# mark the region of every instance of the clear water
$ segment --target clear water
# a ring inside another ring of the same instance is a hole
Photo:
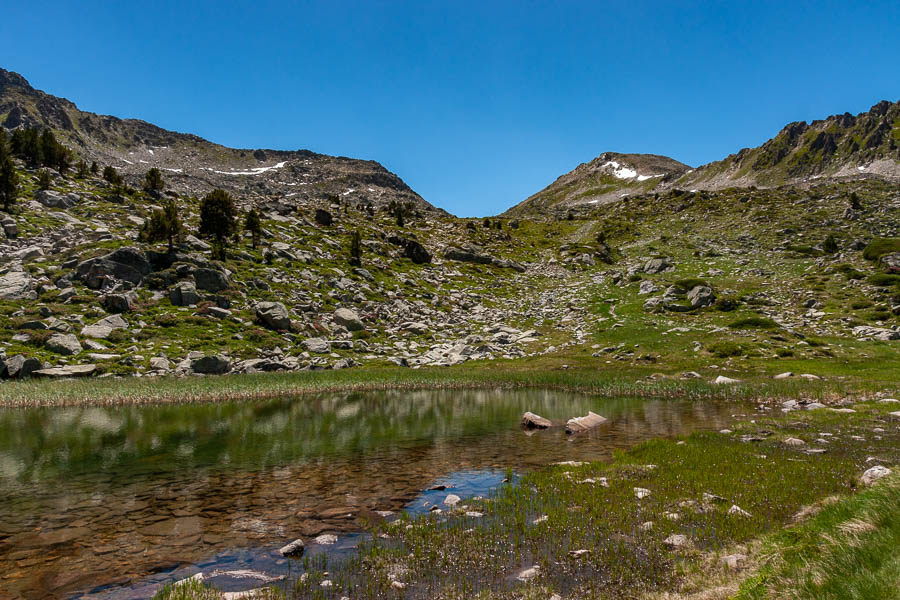
[[[629,447],[647,438],[682,435],[698,429],[726,427],[743,408],[734,404],[605,398],[560,392],[487,390],[329,394],[256,402],[98,408],[0,410],[0,598],[149,598],[162,584],[200,571],[250,569],[281,576],[291,567],[275,550],[298,536],[306,541],[326,532],[340,536],[337,545],[308,545],[307,553],[351,551],[360,540],[361,523],[381,519],[376,511],[425,511],[451,493],[464,497],[484,495],[499,484],[509,467],[519,473],[558,460],[607,460],[614,449]],[[518,422],[526,409],[559,422],[592,410],[611,420],[590,434],[567,437],[561,427],[528,435]],[[224,589],[248,589],[259,582],[218,580]],[[438,483],[448,485],[448,490],[424,491]]]

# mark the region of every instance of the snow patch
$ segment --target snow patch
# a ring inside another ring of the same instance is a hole
[[[861,172],[865,171],[866,167],[864,166],[858,166],[857,169]]]
[[[607,167],[612,167],[614,176],[619,179],[636,179],[638,182],[642,182],[652,178],[662,177],[662,174],[644,175],[639,175],[637,171],[624,165],[620,165],[617,161],[608,161],[602,166]]]
[[[341,195],[346,196],[356,191],[357,190],[350,188],[352,189],[349,189]]]
[[[259,175],[271,170],[283,168],[287,161],[282,161],[273,166],[252,168],[246,171],[232,171],[228,172],[215,170],[211,168],[206,169],[217,174],[230,175]]]
[[[123,158],[124,159],[120,159],[124,162],[128,164],[133,165],[134,163],[128,160]]]
[[[175,173],[181,173],[184,171],[180,168],[163,168],[163,170],[169,171]]]

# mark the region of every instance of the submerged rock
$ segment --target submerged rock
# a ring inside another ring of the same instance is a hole
[[[545,429],[551,427],[552,423],[550,420],[530,412],[526,412],[522,415],[521,426],[527,429]]]
[[[567,434],[573,434],[587,431],[607,422],[606,418],[589,410],[588,415],[581,417],[575,417],[568,420],[566,426],[566,430]]]

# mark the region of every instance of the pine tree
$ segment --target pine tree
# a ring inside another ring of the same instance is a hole
[[[254,207],[246,215],[244,223],[244,227],[251,235],[253,249],[257,248],[262,233],[262,229],[260,216]]]
[[[90,171],[92,175],[97,175],[99,172],[99,166],[97,162],[93,160],[90,167]]]
[[[237,212],[233,198],[226,192],[217,188],[205,196],[201,201],[199,231],[200,235],[214,240],[213,249],[214,257],[224,260],[228,240],[238,231]]]
[[[183,234],[184,228],[179,216],[174,200],[167,199],[163,202],[162,209],[154,210],[149,219],[145,224],[141,232],[142,238],[151,243],[167,241],[169,252],[172,252],[175,240]]]
[[[0,203],[1,201],[5,212],[9,213],[18,193],[18,176],[13,164],[11,157],[7,154],[0,162]]]
[[[823,251],[828,254],[833,254],[837,253],[839,249],[836,241],[833,235],[829,234],[826,238],[823,243]]]
[[[41,169],[38,173],[37,183],[40,190],[48,190],[52,183],[52,179],[50,173],[47,169]]]
[[[351,235],[350,248],[350,254],[349,265],[356,267],[360,267],[362,263],[361,262],[362,251],[361,246],[361,236],[358,230],[354,230]]]
[[[159,169],[154,167],[149,169],[145,175],[143,183],[143,189],[148,192],[153,193],[157,193],[162,192],[165,186],[165,182]]]
[[[77,171],[76,174],[77,178],[82,179],[86,178],[89,174],[89,170],[88,166],[84,160],[80,160],[76,166]]]

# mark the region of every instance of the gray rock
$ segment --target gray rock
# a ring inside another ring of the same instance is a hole
[[[451,247],[446,250],[444,254],[444,258],[450,260],[480,264],[492,264],[493,258],[483,253],[477,248],[473,246],[465,247]]]
[[[20,300],[37,299],[37,294],[33,289],[35,285],[34,281],[28,273],[23,271],[10,271],[0,277],[0,299],[11,300]]]
[[[276,330],[289,330],[291,327],[291,321],[286,307],[281,302],[260,302],[256,307],[256,316],[266,327]]]
[[[650,260],[644,265],[643,270],[645,273],[654,274],[662,273],[674,269],[674,266],[668,258],[655,258]]]
[[[40,320],[35,320],[23,322],[21,325],[19,325],[18,329],[35,330],[45,330],[49,329],[48,325]]]
[[[191,368],[195,373],[204,374],[223,374],[229,371],[231,367],[231,361],[226,357],[222,355],[215,355],[213,356],[205,356],[193,359],[191,362]]]
[[[218,270],[205,268],[199,268],[194,273],[194,277],[196,284],[196,288],[202,290],[215,293],[226,289],[230,287],[230,282],[227,276]]]
[[[642,295],[651,294],[656,292],[660,289],[653,281],[647,280],[642,280],[639,287],[639,294]]]
[[[301,342],[302,346],[308,351],[314,353],[326,353],[330,352],[330,343],[323,338],[319,337],[307,338]]]
[[[84,282],[86,286],[92,289],[98,289],[102,285],[105,278],[110,277],[114,279],[126,281],[137,285],[151,272],[152,268],[144,253],[135,248],[122,247],[104,256],[87,260],[77,265],[75,277]]]
[[[860,479],[862,484],[868,486],[885,477],[889,476],[893,472],[889,468],[879,465],[870,468],[863,473]]]
[[[896,331],[891,329],[866,326],[857,326],[852,329],[853,335],[858,338],[871,338],[877,340],[888,341],[900,339],[900,331]]]
[[[131,309],[131,305],[129,297],[124,294],[107,294],[102,301],[104,308],[108,311],[114,313],[120,313],[129,312]]]
[[[82,352],[82,347],[75,335],[71,334],[54,334],[49,338],[45,344],[45,348],[49,351],[64,355],[73,355]]]
[[[0,226],[3,230],[7,238],[12,240],[17,238],[18,234],[18,228],[15,220],[10,217],[4,217],[0,222]]]
[[[415,264],[426,264],[432,262],[432,257],[422,244],[415,240],[407,238],[401,238],[397,236],[390,236],[387,241],[402,248],[401,256],[411,259]]]
[[[87,364],[83,365],[74,365],[35,370],[32,374],[34,377],[51,378],[62,378],[87,377],[93,375],[96,371],[98,367],[94,364]]]
[[[193,235],[188,235],[184,237],[184,242],[191,250],[205,251],[209,251],[211,248],[210,244],[204,241],[199,239]]]
[[[18,355],[5,359],[5,373],[0,367],[0,377],[11,379],[24,379],[30,377],[33,372],[43,368],[41,361],[35,358],[22,355]]]
[[[172,367],[171,362],[167,358],[163,357],[152,357],[149,362],[151,368],[158,371],[170,371]]]
[[[346,308],[338,308],[334,313],[333,317],[335,322],[345,327],[350,331],[360,331],[365,329],[365,325],[356,312]]]
[[[699,285],[694,287],[688,292],[687,297],[690,302],[692,307],[697,308],[709,306],[715,302],[716,297],[713,291],[710,287],[703,285]]]
[[[201,299],[193,283],[187,282],[180,282],[170,289],[169,294],[169,298],[171,303],[176,306],[187,306],[199,303]]]
[[[75,193],[66,194],[53,190],[39,190],[34,194],[34,198],[45,207],[51,208],[66,209],[71,208],[81,201],[81,197]]]

